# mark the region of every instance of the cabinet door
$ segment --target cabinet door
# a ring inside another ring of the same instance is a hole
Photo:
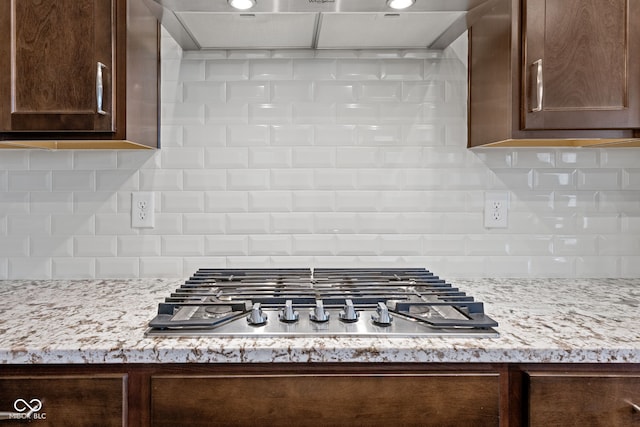
[[[0,80],[0,131],[93,131],[110,132],[114,130],[113,92],[114,67],[113,52],[115,7],[112,0],[0,0],[0,75],[4,75]]]
[[[237,426],[253,425],[266,426],[343,426],[347,425],[378,426],[497,426],[499,422],[499,378],[497,374],[406,375],[343,375],[206,376],[154,376],[151,381],[152,426],[208,426],[212,425]]]
[[[636,426],[640,425],[640,413],[637,405],[640,405],[640,375],[620,375],[590,374],[528,373],[529,427],[543,427],[558,426],[567,427],[574,426],[579,427],[588,426],[617,427]]]
[[[28,377],[8,376],[0,377],[0,426],[24,426],[27,414],[31,412],[30,418],[37,426],[86,427],[93,426],[102,427],[126,425],[126,375],[113,375],[91,376],[38,376]]]
[[[523,99],[522,112],[524,129],[615,129],[640,127],[640,31],[637,24],[640,20],[640,2],[633,0],[524,0],[524,20]]]

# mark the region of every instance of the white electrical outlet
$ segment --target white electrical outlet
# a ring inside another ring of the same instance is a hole
[[[507,228],[508,224],[509,192],[485,192],[484,219],[484,224],[485,228]]]
[[[152,228],[155,226],[154,211],[155,207],[154,198],[154,192],[132,192],[132,228]]]

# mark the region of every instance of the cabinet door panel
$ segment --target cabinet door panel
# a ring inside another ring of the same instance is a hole
[[[0,412],[14,414],[0,421],[1,426],[24,426],[26,420],[19,418],[34,408],[31,419],[37,426],[84,427],[97,426],[102,427],[126,425],[126,375],[82,376],[64,376],[42,376],[24,377],[10,376],[0,377]]]
[[[113,113],[112,109],[113,93],[111,82],[113,78],[113,40],[114,6],[111,0],[1,0],[1,13],[9,13],[12,18],[10,29],[0,32],[0,44],[11,46],[11,58],[2,58],[2,71],[10,74],[12,78],[1,83],[0,94],[5,105],[0,111],[5,117],[1,118],[2,130],[9,131],[113,131]],[[102,114],[98,114],[98,68],[102,74]],[[7,51],[0,50],[5,56]]]
[[[638,62],[638,31],[631,24],[640,18],[639,7],[628,0],[526,0],[525,13],[525,54],[523,65],[525,103],[523,107],[525,129],[610,129],[636,127],[640,126],[640,111],[638,107],[640,94],[640,74],[637,70]]]
[[[152,377],[152,426],[256,425],[273,426],[341,426],[349,425],[376,426],[404,425],[437,426],[497,426],[499,421],[499,375],[455,375],[296,375],[247,377],[237,376],[204,377],[164,376]]]
[[[631,404],[640,404],[640,375],[574,374],[542,373],[530,373],[528,377],[529,387],[529,426],[536,427],[562,426],[567,427],[574,426],[579,427],[588,426],[617,427],[636,426],[640,425],[640,414]]]

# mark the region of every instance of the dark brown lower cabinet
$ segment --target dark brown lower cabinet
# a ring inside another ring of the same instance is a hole
[[[640,426],[640,377],[640,373],[632,374],[610,374],[599,372],[529,372],[527,375],[529,427],[572,426],[592,426],[613,427]]]
[[[154,376],[151,380],[152,425],[157,427],[182,425],[197,426],[221,425],[226,426],[260,425],[265,426],[446,426],[499,426],[499,374],[458,373],[408,374],[345,374],[229,376]]]
[[[7,376],[0,376],[0,402],[1,426],[23,426],[29,421],[37,426],[84,427],[113,427],[127,425],[127,375],[61,375]]]
[[[134,427],[165,426],[179,427],[216,426],[406,426],[589,427],[600,426],[613,427],[640,426],[640,364],[464,364],[408,363],[208,364],[191,363],[183,364],[9,365],[0,365],[0,426],[130,426]],[[30,421],[14,414],[24,414],[32,410]]]

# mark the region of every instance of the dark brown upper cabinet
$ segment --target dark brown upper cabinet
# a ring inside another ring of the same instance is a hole
[[[140,0],[0,0],[0,147],[87,148],[154,148],[158,146],[158,99],[159,65],[158,23]]]
[[[632,0],[499,0],[494,10],[479,20],[469,32],[469,147],[489,145],[526,146],[639,146],[640,110],[640,29],[635,23],[640,22],[640,3]]]

